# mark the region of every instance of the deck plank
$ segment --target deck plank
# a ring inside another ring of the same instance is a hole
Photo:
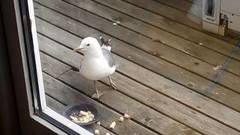
[[[204,94],[238,110],[240,109],[239,98],[239,94],[237,94],[217,85],[214,91],[213,89],[213,94],[209,94],[205,91],[208,86],[212,83],[198,76],[186,71],[179,68],[173,65],[162,60],[147,54],[145,52],[137,50],[129,46],[125,46],[123,42],[117,41],[118,40],[111,37],[113,44],[113,51],[119,55],[137,63],[144,64],[143,66],[151,69],[155,69],[154,71],[158,73],[162,74],[186,86],[194,89],[199,92]],[[87,31],[85,26],[70,20],[62,16],[58,17],[57,14],[53,14],[54,18],[53,17],[47,18],[47,20],[53,20],[51,18],[59,20],[58,21],[52,22],[63,27],[67,27],[66,30],[70,30],[73,34],[74,33],[83,37],[88,36],[97,36],[96,34],[100,32],[87,28]],[[56,27],[55,29],[47,25],[48,29],[45,33],[49,36],[61,42],[70,46],[74,47],[74,45],[80,43],[80,39],[77,38],[68,34],[65,34],[59,30],[55,33]],[[38,25],[38,30],[44,33],[44,29],[46,23],[41,24],[39,19],[37,19]],[[43,12],[46,14],[51,14],[47,12],[47,13]],[[60,23],[64,22],[65,19],[65,23],[61,24]],[[48,11],[45,8],[44,11]],[[134,51],[136,53],[130,53]],[[65,36],[58,36],[63,35]],[[72,42],[75,41],[75,43]],[[151,59],[151,61],[148,60]]]
[[[169,33],[162,31],[138,21],[131,18],[125,15],[117,13],[114,11],[103,7],[99,5],[95,4],[90,1],[84,1],[66,0],[81,7],[82,8],[84,8],[111,20],[115,18],[119,18],[123,20],[122,24],[137,31],[150,37],[157,40],[158,39],[161,41],[169,42],[170,46],[188,54],[192,56],[205,61],[215,66],[223,64],[223,61],[226,59],[225,56],[219,54],[215,52],[210,50],[194,44],[184,40],[180,38],[177,38]],[[240,75],[240,69],[239,71],[240,63],[240,62],[233,60],[232,61],[229,65],[229,66],[226,70],[236,74]],[[152,48],[150,49],[152,50],[146,50],[152,52],[153,49],[154,51],[156,47]],[[163,50],[160,47],[159,50]],[[193,61],[191,60],[186,60],[189,61]],[[152,43],[151,40],[150,43]],[[202,69],[201,66],[200,69]],[[177,59],[172,59],[175,60]]]
[[[152,43],[152,40],[148,39],[143,36],[136,33],[128,30],[124,28],[117,26],[114,29],[109,27],[112,23],[109,22],[99,17],[95,16],[75,7],[64,2],[57,0],[55,0],[56,4],[52,1],[51,2],[43,0],[40,0],[42,3],[59,11],[80,21],[85,21],[83,22],[94,27],[97,29],[99,28],[104,31],[104,32],[109,33],[116,35],[115,37],[122,38],[127,38],[126,41],[138,42],[132,45],[144,47],[149,50],[149,46],[154,45],[152,49],[155,49],[158,44],[160,43],[156,42]],[[191,57],[187,55],[179,55],[175,56],[174,53],[169,53],[170,50],[165,50],[159,54],[164,53],[165,55],[169,55],[172,57],[167,57],[163,56],[161,57],[167,58],[171,58],[171,60],[179,65],[183,68],[187,68],[189,70],[193,72],[199,73],[201,75],[210,79],[214,80],[213,77],[216,73],[216,70],[211,66],[205,63],[202,63],[196,66],[195,64],[194,64],[196,60],[198,64],[200,61]],[[240,85],[238,85],[239,81],[240,81],[240,77],[237,76],[230,73],[226,72],[222,78],[219,82],[221,84],[237,92],[240,92]],[[49,20],[55,19],[51,17]],[[44,14],[40,16],[44,17]],[[131,37],[135,37],[136,38],[131,38]],[[171,40],[166,40],[169,41]],[[148,45],[147,47],[146,44]],[[191,58],[189,59],[186,58]],[[205,69],[210,69],[208,70]],[[233,80],[231,81],[228,80]]]
[[[233,45],[208,35],[197,30],[192,29],[186,26],[180,24],[176,22],[170,20],[164,17],[154,14],[143,9],[130,4],[124,2],[120,0],[113,1],[109,0],[94,0],[96,1],[110,7],[129,15],[132,17],[137,18],[142,21],[150,24],[177,35],[194,43],[197,45],[200,43],[202,43],[201,45],[205,47],[222,53],[226,55],[228,55],[231,50],[233,47]],[[239,53],[231,57],[240,60],[240,55]],[[138,2],[137,0],[135,4],[139,3]]]
[[[119,70],[125,74],[130,76],[135,79],[147,85],[156,89],[157,90],[165,93],[185,103],[190,105],[199,110],[199,108],[196,106],[202,106],[201,101],[200,103],[201,99],[204,103],[202,104],[209,104],[209,107],[211,108],[210,106],[214,106],[216,105],[211,105],[209,101],[204,97],[199,95],[196,93],[192,93],[192,91],[183,87],[157,75],[147,70],[134,65],[135,69],[136,70],[140,69],[139,70],[140,74],[137,74],[136,76],[136,71],[134,71],[134,69],[133,69],[129,71],[129,69],[127,65],[133,65],[128,62],[128,64],[124,63],[122,63],[122,59],[117,59],[117,60],[119,63],[121,65]],[[187,101],[183,101],[186,100],[183,98],[188,95],[190,97],[196,97],[196,101],[190,101],[192,102]],[[177,86],[175,93],[172,91],[164,91],[165,87],[175,87]],[[153,82],[149,80],[143,79],[140,78],[145,78],[145,76],[152,76]],[[181,90],[185,91],[186,93],[183,92],[183,95],[179,95],[177,94],[178,92],[178,88]],[[73,44],[65,43],[70,46],[67,47],[74,48],[76,45],[77,44]],[[209,113],[209,109],[210,108],[206,108],[204,109],[205,113]],[[217,109],[216,112],[210,112],[212,115],[216,115],[215,113],[219,112],[218,111]],[[222,120],[222,116],[220,115],[216,117],[218,117]],[[159,84],[163,84],[164,87],[160,87]],[[68,40],[66,40],[62,42],[68,42]],[[147,72],[146,73],[148,74],[141,74],[143,73]],[[126,69],[124,70],[120,69],[122,68]],[[154,80],[154,76],[155,78],[157,80]],[[154,84],[156,83],[154,82],[160,82],[158,83]],[[218,105],[216,106],[221,106],[222,105]],[[203,111],[201,108],[200,110]],[[75,27],[74,27],[75,29],[77,28]],[[230,122],[232,120],[228,121]],[[89,32],[88,29],[87,31]],[[58,56],[61,57],[63,56]],[[195,104],[194,106],[193,103]],[[230,118],[231,120],[231,117],[229,117]],[[136,52],[135,50],[134,52]],[[180,96],[184,96],[182,97]],[[204,100],[206,99],[206,101]],[[215,107],[217,108],[219,107]],[[56,16],[55,17],[56,19]],[[173,85],[175,86],[172,86]]]
[[[212,94],[208,94],[205,90],[209,85],[213,85],[213,83],[190,72],[184,70],[174,65],[164,61],[160,59],[156,59],[156,58],[141,51],[139,51],[128,46],[124,46],[124,42],[120,42],[115,39],[112,40],[112,41],[114,45],[112,50],[121,56],[122,56],[132,60],[137,63],[145,63],[145,67],[152,69],[156,69],[154,71],[158,73],[168,77],[173,80],[175,80],[179,83],[183,84],[185,86],[193,89],[203,94],[231,107],[237,110],[240,110],[240,105],[239,98],[240,100],[240,95],[233,92],[225,88],[218,85],[215,88]],[[72,47],[77,44],[81,42],[79,38],[64,31],[50,24],[45,22],[42,20],[37,18],[37,25],[38,31],[50,37],[55,40]],[[85,28],[84,26],[77,24],[75,25],[72,21],[71,24],[75,27],[71,27],[75,29],[68,28],[67,30],[70,30],[77,35],[85,33],[83,29],[84,29],[88,32],[91,32],[91,30]],[[97,36],[92,33],[99,33],[94,31],[91,33],[88,34],[94,36]],[[125,50],[129,50],[130,51],[125,51]],[[136,53],[131,53],[131,52],[135,52]],[[76,32],[73,30],[77,30]],[[57,18],[57,16],[54,17]],[[151,61],[148,60],[151,59]],[[77,31],[80,30],[82,31]],[[88,35],[87,33],[86,36]],[[61,35],[63,36],[58,36]],[[218,93],[220,94],[215,94]]]
[[[199,134],[193,130],[192,129],[181,124],[165,116],[160,113],[153,110],[129,98],[124,95],[120,94],[119,92],[115,93],[113,93],[106,88],[106,86],[104,87],[100,87],[108,90],[104,90],[108,92],[109,92],[108,96],[106,97],[102,100],[101,101],[109,105],[114,108],[123,113],[128,111],[132,118],[133,118],[144,124],[145,124],[161,133],[166,134],[175,134],[173,133],[184,134],[190,132],[193,134]],[[80,80],[80,75],[75,72],[71,72],[77,79],[76,81],[72,80],[70,81],[75,84],[74,85],[72,85],[76,87],[83,90],[86,90],[91,88],[91,86],[82,86],[82,84],[87,84],[91,85],[93,83],[84,82],[82,82],[86,80]],[[57,63],[52,63],[48,62],[53,60],[48,60],[50,59],[54,59],[50,57],[51,58],[47,59],[45,59],[45,63],[49,63],[53,65],[52,66],[56,67],[60,67],[65,64],[63,64],[59,62]],[[84,91],[82,92],[86,92],[89,96],[95,91],[89,90],[91,91]],[[43,65],[43,67],[47,69],[52,67],[47,65]],[[60,78],[61,80],[64,76],[66,77],[70,77],[63,74]],[[148,119],[152,119],[152,123],[145,120]],[[53,73],[50,70],[49,74]],[[116,100],[108,100],[111,99],[113,98]],[[140,111],[137,110],[144,110],[144,112]],[[169,130],[170,128],[175,129],[173,130]],[[43,44],[43,41],[39,43]],[[61,49],[56,48],[60,51]],[[122,97],[119,99],[117,98]],[[147,92],[146,89],[145,92]],[[66,55],[68,54],[67,52]],[[52,84],[47,84],[50,85]]]
[[[187,122],[189,126],[194,126],[194,128],[200,129],[207,134],[217,133],[221,134],[222,133],[226,134],[230,132],[232,133],[230,134],[240,134],[234,130],[211,119],[202,114],[195,111],[185,106],[185,107],[177,102],[165,97],[165,96],[159,98],[159,94],[155,101],[159,101],[157,99],[163,99],[163,100],[167,99],[169,101],[163,101],[166,103],[171,103],[170,101],[175,102],[171,105],[165,104],[163,109],[162,107],[163,103],[157,104],[154,103],[154,105],[160,107],[162,112],[163,111],[167,111],[166,114],[168,114],[177,119],[181,119],[183,123]],[[159,79],[155,79],[154,75],[150,74],[147,74],[148,71],[146,71],[137,66],[132,63],[127,62],[126,60],[120,59],[116,56],[115,55],[115,59],[117,59],[120,63],[122,68],[124,68],[124,70],[133,70],[126,74],[133,76],[132,74],[136,74],[139,75],[138,71],[142,73],[139,73],[145,77],[142,78],[146,78],[146,76],[150,76],[154,78],[149,80],[144,79],[149,82],[154,83],[153,87],[163,87],[158,90],[160,90],[165,93],[173,92],[177,90],[181,90],[181,92],[174,93],[180,96],[184,96],[184,100],[188,102],[191,101],[191,102],[196,101],[196,103],[200,103],[204,100],[208,103],[203,103],[204,105],[199,104],[198,109],[202,109],[204,110],[206,109],[211,112],[211,111],[216,109],[216,113],[220,114],[220,113],[219,111],[223,111],[224,113],[221,113],[221,117],[222,117],[222,114],[226,115],[230,113],[225,109],[228,109],[217,105],[218,106],[212,104],[211,100],[205,99],[206,98],[199,96],[201,95],[196,96],[188,95],[190,94],[194,94],[190,92],[188,94],[184,92],[184,89],[175,86],[171,86],[169,87],[168,83],[170,83],[166,80]],[[48,49],[43,50],[54,55],[53,51],[57,52],[61,54],[61,52],[59,52],[61,47],[58,45],[55,46],[56,43],[52,43],[50,42],[48,43],[39,43],[43,46],[43,45],[54,46],[55,49],[49,51],[49,47],[43,47]],[[74,59],[65,55],[67,56],[58,55],[59,59],[69,59],[65,61],[71,61]],[[69,51],[65,50],[65,54],[68,54],[73,53],[70,49]],[[80,63],[76,63],[72,66],[78,67]],[[68,83],[74,82],[74,78],[70,80],[68,80]],[[225,116],[225,118],[231,118],[233,114],[231,112],[231,117]],[[59,77],[61,78],[69,72],[68,72]],[[69,75],[70,78],[74,77],[72,73],[71,75]],[[203,131],[202,126],[207,126]],[[179,108],[177,109],[173,111],[173,108]],[[235,124],[231,124],[231,126],[236,126]],[[79,81],[77,81],[77,85],[79,85]],[[210,128],[206,128],[210,126],[214,126]],[[163,82],[167,84],[163,85],[162,84]],[[138,80],[140,79],[138,78],[133,78]],[[153,95],[157,94],[158,93],[154,93]],[[173,106],[173,105],[178,105],[174,107]],[[124,61],[124,63],[123,63],[120,61]],[[81,85],[77,87],[82,87]],[[77,79],[76,75],[75,79]],[[209,105],[209,107],[205,107]],[[40,48],[41,50],[41,45]],[[75,62],[70,62],[73,63]],[[216,107],[211,107],[214,106]],[[197,114],[199,115],[194,115]],[[198,120],[193,120],[196,119]]]
[[[60,114],[62,114],[67,108],[68,107],[63,104],[59,102],[55,99],[51,97],[48,95],[46,95],[46,100],[48,108],[49,107]],[[94,124],[89,127],[83,127],[85,128],[89,131],[93,133],[94,133],[94,130],[97,129],[102,133],[100,134],[104,134],[109,133],[112,135],[116,135],[114,133],[109,130],[108,130],[103,127],[96,124]],[[52,84],[48,84],[51,85],[55,85],[56,83]],[[49,78],[44,78],[45,79],[49,79]],[[54,78],[50,78],[51,79],[52,79]],[[46,81],[48,80],[44,80]],[[47,89],[46,91],[48,91]]]
[[[116,91],[108,91],[100,101],[116,111],[110,110],[118,114],[117,112],[121,112],[129,111],[129,107],[125,105],[130,101],[130,103],[134,108],[129,112],[134,118],[132,122],[137,125],[141,122],[146,133],[155,134],[148,129],[154,130],[156,132],[162,133],[166,127],[161,130],[157,130],[157,122],[150,126],[140,118],[147,115],[142,112],[138,112],[139,108],[144,109],[152,108],[157,111],[150,110],[148,113],[151,117],[163,113],[162,117],[167,117],[164,119],[169,120],[170,117],[195,129],[205,134],[239,134],[240,126],[239,128],[240,123],[235,119],[239,119],[240,115],[239,113],[206,97],[194,92],[191,90],[163,77],[158,74],[151,72],[153,68],[146,68],[148,64],[144,64],[145,61],[150,60],[153,64],[155,60],[162,60],[117,39],[114,39],[119,46],[118,50],[113,51],[118,54],[120,51],[127,52],[121,54],[129,54],[124,57],[125,59],[114,54],[114,57],[121,66],[119,67],[118,72],[113,76],[121,87]],[[52,20],[49,18],[47,20],[63,29],[73,34],[68,34],[64,41],[57,39],[63,36],[56,38],[54,34],[50,33],[50,37],[60,41],[54,42],[45,37],[43,32],[38,36],[41,43],[40,49],[45,53],[63,62],[69,66],[77,68],[80,64],[75,62],[78,61],[83,57],[79,54],[75,53],[71,51],[81,40],[84,35],[93,35],[98,36],[100,31],[97,31],[96,29],[112,34],[104,24],[101,25],[97,23],[93,26],[87,23],[83,24],[75,21],[80,19],[79,18],[78,12],[72,11],[74,13],[68,14],[70,17],[62,16],[55,12]],[[66,84],[63,85],[70,85],[78,90],[75,94],[79,92],[84,93],[89,97],[93,91],[88,91],[89,85],[86,83],[82,83],[86,85],[79,84],[82,80],[76,73],[68,69],[58,75],[57,78]],[[87,12],[83,11],[85,16],[85,19],[92,21],[89,17],[95,17]],[[134,57],[140,55],[138,58],[144,58],[141,56],[148,56],[142,61],[140,60],[136,61]],[[68,11],[64,5],[64,4],[55,3],[64,10]],[[106,81],[103,80],[104,84],[101,83],[101,87],[106,88]],[[109,22],[100,19],[102,23],[110,24]],[[133,59],[130,52],[136,52]],[[195,131],[190,130],[186,133],[196,133]],[[139,34],[138,39],[145,38]],[[44,14],[50,17],[53,13]],[[48,31],[48,27],[44,27],[44,31]],[[60,94],[58,98],[62,99],[63,95]],[[53,72],[50,70],[44,70],[47,72]],[[128,132],[134,133],[132,129]],[[180,71],[186,71],[180,68]],[[128,83],[131,83],[125,86],[123,85]],[[74,36],[73,40],[69,39]],[[182,125],[181,129],[186,126]],[[117,130],[116,133],[122,132]],[[83,29],[79,27],[83,25]],[[173,112],[173,108],[177,110]],[[120,28],[125,30],[125,28],[120,27]],[[118,37],[115,32],[115,37]],[[53,76],[56,77],[56,72]],[[60,22],[53,22],[56,20]],[[137,124],[133,122],[138,121]],[[209,128],[203,130],[202,128]],[[76,100],[80,101],[82,100],[76,99]],[[111,100],[117,100],[114,102]]]
[[[154,39],[157,39],[164,42],[170,46],[177,49],[187,53],[190,55],[203,60],[214,65],[220,65],[225,58],[224,57],[226,56],[215,53],[217,52],[212,51],[207,48],[198,45],[192,42],[184,40],[178,37],[159,29],[149,26],[138,21],[137,20],[122,14],[117,14],[113,11],[107,12],[103,11],[108,9],[104,8],[100,9],[94,14],[100,14],[106,18],[107,18],[111,20],[111,17],[121,18],[119,19],[123,20],[121,24],[127,27],[132,28],[136,31],[144,34]],[[229,66],[228,70],[232,71],[233,73],[237,73],[239,76],[239,61],[237,61],[233,60],[233,61]],[[98,9],[89,9],[93,12]],[[85,10],[87,8],[87,4],[85,4]],[[64,0],[67,1],[75,1],[73,0]],[[99,6],[95,5],[96,8],[99,8],[97,7]],[[76,4],[81,2],[75,2]],[[191,28],[187,28],[185,29],[189,29]],[[84,7],[81,6],[83,9]],[[150,3],[149,0],[148,3]],[[228,46],[227,43],[226,46]],[[80,6],[79,4],[77,5]],[[155,5],[157,4],[152,4]]]
[[[142,8],[147,9],[152,9],[149,11],[155,11],[154,13],[168,18],[177,22],[199,30],[201,29],[201,17],[200,19],[201,13],[198,9],[199,9],[198,6],[194,7],[190,4],[188,6],[190,7],[185,6],[184,8],[184,1],[178,1],[178,5],[182,4],[182,6],[181,7],[186,9],[187,10],[195,10],[192,8],[195,8],[198,10],[194,15],[190,13],[188,14],[185,12],[181,12],[175,8],[171,7],[161,3],[154,0],[147,0],[149,1],[141,0],[122,0],[128,3],[133,3],[139,6],[140,4]],[[170,2],[168,1],[163,2],[165,3],[172,4],[173,0],[170,0]],[[176,3],[177,0],[175,0]],[[163,1],[165,0],[161,0]]]
[[[53,66],[57,64],[54,63],[58,63],[58,61],[54,59],[52,59],[48,56],[43,54],[44,53],[40,53],[41,63],[43,68],[42,69],[43,72],[51,72],[53,77],[57,78],[62,74],[71,69],[71,67],[67,65],[63,65],[58,67]],[[44,68],[44,67],[48,67],[49,68]],[[49,70],[51,71],[48,71]]]
[[[201,4],[195,3],[191,3],[184,0],[166,0],[168,1],[164,0],[154,0],[162,3],[163,3],[167,5],[175,8],[182,11],[186,12],[186,15],[187,17],[187,13],[193,14],[194,15],[200,18],[201,18],[201,14],[202,10],[201,12],[202,8],[201,10]],[[199,21],[199,24],[201,24],[201,21]]]
[[[198,30],[207,34],[211,36],[225,41],[232,44],[236,44],[239,38],[239,34],[237,34],[233,32],[227,31],[227,33],[224,37],[219,35],[213,34],[213,33],[202,30],[201,21],[201,0],[200,1],[196,1],[192,3],[182,0],[167,0],[169,1],[163,0],[150,0],[146,1],[142,0],[137,1],[141,3],[147,2],[143,5],[149,5],[148,11],[149,10],[157,14],[165,16],[169,18],[169,14],[164,14],[169,11],[169,10],[161,11],[157,7],[163,3],[166,5],[170,6],[171,8],[180,9],[183,11],[185,11],[185,13],[181,13],[181,11],[174,10],[175,12],[175,14],[173,15],[178,16],[184,14],[186,15],[186,17],[182,19],[180,18],[179,20],[175,19],[175,21],[186,25],[190,27],[192,27],[192,26],[185,23],[186,22],[191,21],[195,21],[198,25],[199,23],[199,28],[195,28]],[[198,20],[191,17],[193,16],[189,16],[189,12],[194,15],[195,15],[200,19]],[[125,0],[131,2],[135,2],[135,0]],[[156,8],[151,8],[151,7],[153,4]],[[156,1],[162,2],[160,3],[156,3]],[[144,8],[147,8],[147,6],[144,6]],[[170,9],[171,12],[173,10],[171,9]]]

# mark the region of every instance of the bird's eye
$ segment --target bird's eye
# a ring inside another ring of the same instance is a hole
[[[88,46],[90,46],[90,44],[85,45]]]

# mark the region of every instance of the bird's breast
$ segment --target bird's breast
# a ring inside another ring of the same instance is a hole
[[[101,58],[93,58],[89,59],[84,59],[82,62],[80,70],[80,74],[86,78],[90,80],[99,80],[110,75],[115,71],[115,67],[110,67],[105,59]]]

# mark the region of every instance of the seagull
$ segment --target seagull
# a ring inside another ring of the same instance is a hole
[[[96,38],[92,37],[85,37],[81,42],[80,46],[79,46],[73,50],[76,52],[80,51],[82,52],[84,56],[79,69],[80,74],[86,79],[94,81],[94,86],[96,93],[92,95],[92,98],[98,98],[104,94],[100,94],[96,84],[97,84],[97,80],[100,80],[106,77],[108,77],[108,78],[110,85],[113,89],[117,89],[116,85],[113,81],[111,77],[111,76],[115,71],[117,66],[111,54],[111,51],[110,40],[106,41],[101,37],[100,36],[101,46],[100,44]]]

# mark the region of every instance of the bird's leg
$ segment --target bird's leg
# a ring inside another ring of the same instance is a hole
[[[97,81],[94,81],[94,86],[97,97],[99,98],[99,92],[97,86]]]
[[[114,89],[117,89],[117,87],[115,83],[113,81],[111,77],[112,76],[108,76],[109,82],[110,82],[110,86]]]
[[[96,94],[95,92],[92,96],[92,98],[100,99],[98,98],[104,94],[100,94],[98,89],[97,86],[97,81],[94,81],[94,86]]]

